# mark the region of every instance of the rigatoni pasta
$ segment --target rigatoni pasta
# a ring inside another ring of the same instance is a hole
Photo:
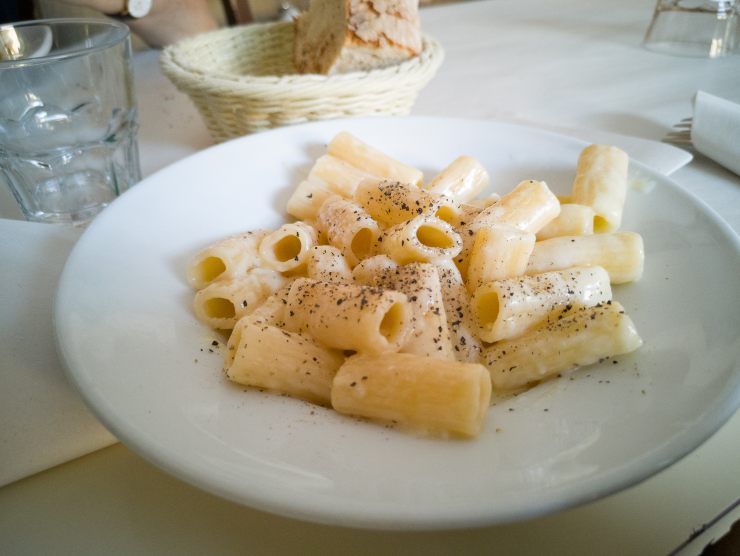
[[[319,210],[326,199],[334,195],[338,195],[350,200],[358,186],[366,180],[371,183],[382,179],[363,171],[349,163],[336,157],[327,154],[318,158],[311,169],[306,179],[299,183],[287,203],[287,212],[298,219],[307,220],[314,220],[317,216]]]
[[[328,154],[345,161],[360,170],[387,179],[412,184],[418,186],[422,184],[423,173],[419,170],[395,160],[381,151],[366,144],[348,132],[340,132],[329,143],[327,149]]]
[[[524,180],[496,202],[478,213],[471,222],[463,227],[461,234],[463,245],[460,256],[456,260],[463,277],[467,279],[467,272],[470,261],[469,256],[473,246],[476,232],[481,229],[497,227],[502,228],[511,228],[524,232],[535,234],[552,220],[557,217],[560,211],[560,203],[545,182],[536,180]]]
[[[227,346],[225,369],[228,379],[243,385],[268,389],[283,393],[315,403],[328,406],[331,400],[331,386],[335,374],[344,361],[344,355],[339,351],[330,349],[308,336],[289,332],[251,317],[247,317],[240,320],[230,337]]]
[[[365,259],[352,269],[352,275],[353,279],[357,284],[366,285],[373,285],[377,275],[386,270],[398,267],[399,265],[386,255],[382,254],[370,257]]]
[[[458,233],[446,222],[436,217],[421,215],[385,230],[379,239],[379,249],[397,263],[402,264],[414,262],[433,262],[439,260],[450,259],[458,254],[462,247],[462,241]]]
[[[484,351],[483,355],[485,364],[489,369],[493,386],[502,390],[514,389],[538,382],[575,367],[589,365],[605,358],[632,352],[643,344],[632,321],[619,303],[610,301],[593,307],[566,306],[562,313],[524,336],[496,343]]]
[[[332,246],[322,245],[316,245],[309,252],[307,258],[307,274],[309,278],[316,280],[328,282],[349,284],[353,282],[352,271],[346,259],[338,248]]]
[[[448,197],[430,193],[413,185],[400,182],[377,181],[366,181],[359,186],[355,192],[354,199],[360,205],[380,224],[386,227],[394,226],[420,215],[430,215],[435,216],[453,225],[459,221],[462,215],[463,211],[459,203]]]
[[[345,198],[352,198],[358,186],[364,182],[371,182],[381,181],[383,178],[363,170],[337,157],[327,154],[318,158],[311,169],[308,179],[319,179],[326,183],[333,192]]]
[[[289,214],[301,220],[308,221],[312,221],[316,219],[319,211],[325,200],[337,194],[321,179],[314,177],[308,177],[307,179],[300,182],[287,202],[286,209]]]
[[[205,287],[214,282],[233,279],[261,265],[258,250],[261,240],[270,233],[269,230],[256,230],[247,232],[217,242],[207,247],[198,253],[188,265],[187,278],[192,287],[197,290]]]
[[[297,222],[283,225],[277,230],[264,237],[260,243],[259,254],[265,267],[281,272],[295,272],[304,269],[307,263],[309,252],[317,242],[318,234],[317,230],[310,225],[302,222]]]
[[[536,235],[537,240],[540,241],[554,237],[577,235],[590,235],[594,233],[594,224],[595,212],[592,207],[573,203],[561,204],[559,215],[538,231]]]
[[[572,268],[564,270],[494,281],[484,284],[476,290],[471,301],[471,307],[478,326],[480,339],[490,343],[519,336],[536,326],[552,314],[560,311],[568,305],[586,307],[608,302],[613,298],[608,273],[600,266],[586,268]]]
[[[469,156],[460,156],[433,178],[429,184],[424,186],[430,192],[451,197],[461,202],[471,201],[488,186],[490,179],[487,171],[477,160]]]
[[[558,215],[560,211],[560,203],[545,182],[536,180],[526,180],[521,182],[510,192],[503,196],[499,200],[482,211],[474,220],[474,231],[483,227],[490,226],[510,227],[535,234]]]
[[[193,302],[194,313],[201,321],[215,329],[228,330],[232,329],[238,320],[251,312],[261,305],[264,300],[281,287],[285,283],[285,278],[277,272],[268,269],[256,268],[249,271],[243,275],[228,281],[216,281],[196,292]]]
[[[326,200],[319,211],[317,225],[326,235],[329,243],[339,249],[351,267],[355,266],[363,259],[373,254],[373,249],[380,234],[380,230],[375,220],[360,206],[354,202],[335,196]]]
[[[475,322],[470,309],[470,302],[466,287],[459,271],[452,261],[446,260],[434,263],[439,273],[443,301],[451,339],[456,359],[467,362],[479,362],[482,346],[478,337]]]
[[[369,278],[373,286],[399,291],[406,295],[410,303],[412,324],[412,333],[401,348],[401,352],[446,359],[455,359],[445,312],[439,273],[436,267],[430,264],[412,263],[406,265],[380,268]]]
[[[408,354],[393,353],[374,356],[356,355],[347,359],[334,377],[331,394],[333,407],[339,412],[402,425],[428,434],[439,435],[476,436],[481,429],[489,406],[491,394],[491,381],[487,369],[478,363],[451,362]]]
[[[501,196],[496,193],[492,193],[487,196],[481,198],[471,199],[464,203],[462,203],[463,210],[468,209],[475,212],[473,214],[477,214],[500,200]]]
[[[408,299],[400,292],[367,286],[336,284],[301,278],[293,283],[288,294],[286,323],[289,329],[301,333],[307,333],[326,345],[339,349],[377,353],[398,351],[411,333],[411,312]]]
[[[479,229],[475,234],[468,262],[467,277],[468,290],[472,293],[485,283],[495,280],[499,280],[523,274],[526,270],[529,259],[535,244],[536,237],[533,233],[508,227],[493,226]]]
[[[199,252],[187,269],[188,282],[197,290],[192,304],[197,318],[212,328],[231,332],[225,356],[225,374],[230,380],[251,387],[275,391],[323,405],[331,405],[336,411],[439,436],[475,436],[482,430],[493,389],[499,394],[529,386],[572,368],[637,349],[642,342],[631,320],[612,296],[611,285],[640,279],[645,255],[641,237],[633,232],[608,232],[620,222],[624,200],[621,187],[626,166],[619,151],[603,146],[584,148],[570,195],[557,197],[543,180],[524,179],[502,195],[488,193],[476,199],[488,182],[488,173],[476,159],[461,155],[425,184],[422,173],[345,132],[335,136],[287,201],[287,212],[300,219],[274,230],[259,230],[228,238]]]
[[[590,145],[581,152],[577,163],[576,176],[572,186],[571,198],[574,203],[590,206],[595,210],[594,231],[598,233],[615,231],[620,227],[627,188],[629,159],[627,154],[617,147],[605,145]]]
[[[536,243],[528,262],[526,272],[531,275],[552,270],[559,270],[577,266],[603,266],[609,274],[612,285],[635,281],[641,278],[644,267],[644,247],[642,237],[635,232],[616,232],[583,236],[566,236],[552,238]]]

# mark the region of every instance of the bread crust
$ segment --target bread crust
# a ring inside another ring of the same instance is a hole
[[[312,0],[309,10],[296,19],[295,28],[294,62],[298,72],[325,74],[374,69],[396,64],[421,52],[421,32],[418,11],[418,0]]]

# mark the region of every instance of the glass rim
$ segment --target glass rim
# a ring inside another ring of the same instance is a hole
[[[50,62],[83,56],[113,47],[129,39],[131,33],[129,27],[123,23],[114,20],[90,17],[67,17],[65,18],[51,18],[19,21],[0,24],[0,31],[7,29],[52,26],[85,25],[106,28],[116,31],[99,44],[78,48],[63,52],[49,54],[31,58],[24,58],[4,60],[0,60],[0,69],[44,64]]]

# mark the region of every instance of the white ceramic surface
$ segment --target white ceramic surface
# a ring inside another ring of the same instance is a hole
[[[739,239],[702,203],[649,169],[633,164],[632,175],[655,182],[657,187],[629,193],[623,228],[640,232],[646,241],[646,275],[639,283],[615,287],[615,296],[630,313],[646,343],[638,353],[564,376],[491,408],[484,433],[475,441],[443,441],[419,438],[351,419],[294,399],[234,387],[221,374],[222,353],[208,351],[214,335],[196,321],[189,308],[192,294],[183,278],[187,261],[196,250],[227,234],[258,227],[275,227],[285,220],[283,208],[291,191],[336,132],[344,128],[399,159],[422,168],[429,177],[463,152],[481,160],[492,175],[492,189],[504,192],[524,178],[545,179],[556,192],[567,192],[582,142],[538,130],[493,122],[424,118],[331,121],[276,130],[213,147],[154,174],[120,197],[91,224],[69,257],[59,285],[54,317],[60,352],[72,378],[96,414],[120,440],[151,461],[184,480],[238,502],[296,518],[361,527],[416,529],[471,526],[524,519],[592,500],[640,481],[687,454],[713,433],[740,405]]]

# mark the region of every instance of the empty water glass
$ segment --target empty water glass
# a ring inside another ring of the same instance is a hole
[[[738,28],[740,17],[737,0],[658,0],[651,23],[647,30],[644,42],[645,47],[651,50],[673,55],[716,58],[736,52],[740,38]]]
[[[129,27],[117,22],[93,19],[55,19],[24,22],[0,26],[0,176],[8,183],[26,218],[34,221],[85,224],[117,196],[141,178],[136,139],[137,115],[133,86]]]

